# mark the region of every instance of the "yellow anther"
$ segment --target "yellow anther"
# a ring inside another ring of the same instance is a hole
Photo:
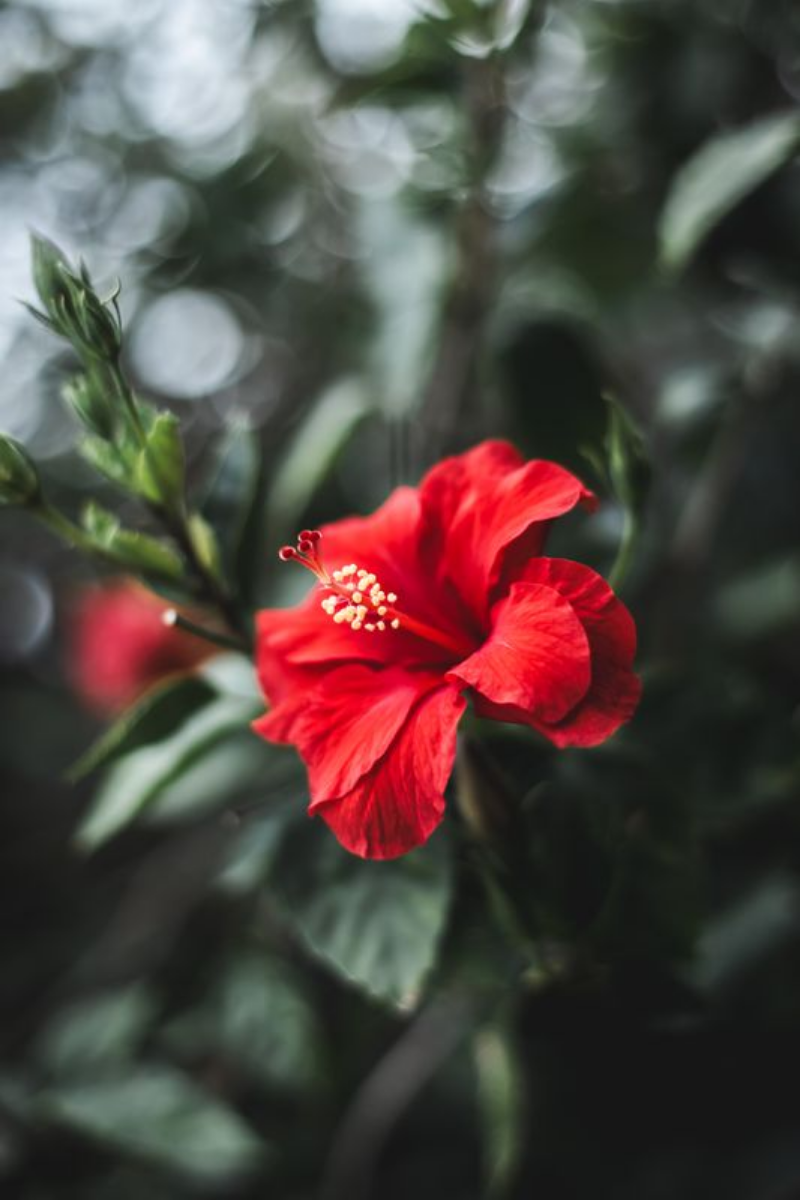
[[[354,564],[345,564],[321,580],[329,592],[320,603],[322,608],[338,625],[347,624],[355,631],[364,629],[368,632],[384,632],[388,623],[382,619],[390,613],[386,605],[387,595],[374,574]],[[399,628],[399,621],[391,621],[391,628]],[[396,601],[398,597],[392,593],[389,597]]]
[[[398,598],[397,595],[391,592],[386,595],[386,598],[389,604],[393,604],[396,603]]]

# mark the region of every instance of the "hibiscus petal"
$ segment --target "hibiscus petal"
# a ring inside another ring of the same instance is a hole
[[[524,582],[514,584],[507,597],[496,605],[492,612],[492,631],[481,648],[449,673],[448,678],[456,678],[471,686],[485,698],[496,704],[516,706],[548,723],[556,722],[574,708],[586,693],[591,681],[590,647],[581,622],[568,601],[550,586]]]
[[[518,708],[505,708],[478,703],[479,714],[493,719],[531,724],[559,747],[575,746],[588,747],[603,742],[634,714],[641,695],[641,682],[632,670],[636,649],[636,629],[629,612],[604,579],[589,568],[568,560],[540,558],[529,563],[524,574],[525,579],[554,589],[567,599],[582,623],[588,638],[591,653],[592,683],[585,696],[568,715],[555,723],[536,718]]]
[[[433,689],[418,702],[387,752],[352,790],[334,800],[315,801],[309,810],[322,816],[343,846],[353,853],[365,858],[388,859],[404,854],[426,841],[441,820],[444,812],[444,791],[451,772],[455,753],[456,728],[466,704],[456,687],[444,685]]]
[[[255,730],[268,741],[295,744],[308,768],[310,792],[315,803],[334,798],[352,789],[388,749],[420,695],[437,683],[438,679],[411,673],[398,668],[377,670],[354,664],[340,667],[310,692],[298,689],[254,724]]]
[[[452,579],[472,613],[480,620],[485,620],[507,551],[519,562],[541,551],[550,521],[582,503],[592,507],[596,500],[576,476],[556,464],[542,460],[524,462],[515,449],[505,442],[490,441],[461,456],[447,459],[429,472],[420,486],[421,510],[420,528],[426,561],[440,580]]]
[[[354,631],[345,623],[337,624],[319,607],[323,593],[315,583],[306,600],[295,608],[262,610],[257,617],[257,666],[262,689],[274,704],[295,686],[313,686],[323,670],[347,662],[390,665],[397,662],[421,666],[433,666],[442,660],[442,649],[400,629],[380,632]],[[323,527],[320,551],[329,573],[352,561],[376,574],[385,591],[398,594],[400,607],[458,637],[459,628],[430,596],[429,579],[419,560],[419,500],[417,490],[405,487],[396,489],[387,500],[372,516],[348,518]]]
[[[404,486],[395,489],[378,509],[370,515],[349,517],[321,527],[322,541],[320,547],[326,562],[331,570],[353,560],[354,556],[364,560],[360,565],[378,574],[380,569],[401,570],[404,574],[409,567],[415,568],[417,563],[417,538],[420,507],[418,489]],[[387,579],[383,583],[387,588],[395,584]]]

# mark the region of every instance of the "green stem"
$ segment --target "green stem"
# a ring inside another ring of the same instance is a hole
[[[151,504],[150,509],[178,546],[202,590],[202,596],[218,611],[228,627],[237,636],[236,647],[248,653],[252,648],[252,636],[247,624],[233,598],[228,591],[205,565],[195,545],[185,505],[181,503],[173,506],[162,504]],[[147,435],[133,393],[124,376],[119,361],[115,359],[108,364],[114,387],[130,419],[133,430],[148,460],[153,475],[158,481],[158,469],[149,453]]]
[[[626,508],[624,514],[624,519],[619,548],[613,565],[609,574],[609,583],[616,592],[620,590],[628,574],[633,562],[639,531],[639,522],[630,509]]]
[[[167,609],[162,616],[164,624],[174,627],[221,648],[233,650],[239,652],[246,652],[248,648],[242,641],[229,637],[224,634],[200,625],[173,609]]]
[[[113,555],[104,551],[94,543],[90,537],[80,528],[46,502],[32,510],[37,517],[63,540],[82,552],[116,562]]]
[[[153,506],[152,510],[180,549],[208,600],[219,612],[226,624],[238,640],[238,648],[250,653],[254,646],[251,631],[229,592],[221,584],[203,562],[195,546],[186,512],[183,508],[175,513],[159,506]]]

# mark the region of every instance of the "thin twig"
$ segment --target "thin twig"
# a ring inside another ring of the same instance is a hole
[[[164,611],[161,618],[163,623],[168,626],[177,628],[196,637],[219,647],[245,653],[248,647],[241,641],[199,624],[170,608]]]

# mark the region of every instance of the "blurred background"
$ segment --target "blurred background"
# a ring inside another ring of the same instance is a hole
[[[302,526],[373,508],[397,482],[414,482],[439,457],[489,436],[510,436],[527,456],[554,458],[582,474],[607,499],[596,518],[569,518],[552,548],[608,571],[625,524],[625,507],[603,479],[608,391],[617,397],[644,440],[633,508],[641,531],[624,595],[639,622],[645,702],[631,727],[600,751],[557,753],[489,731],[484,744],[522,804],[528,841],[515,877],[537,931],[542,970],[520,967],[520,949],[503,940],[454,816],[418,864],[356,871],[303,823],[304,780],[293,759],[255,742],[245,724],[259,706],[246,665],[223,657],[204,668],[229,724],[206,740],[156,741],[171,766],[132,756],[73,786],[64,775],[105,724],[75,693],[73,611],[93,569],[20,512],[0,512],[0,930],[0,1193],[10,1200],[409,1196],[771,1200],[800,1198],[800,727],[800,159],[800,8],[791,0],[4,0],[0,13],[0,425],[30,450],[53,497],[73,512],[91,495],[120,507],[76,453],[77,426],[58,397],[72,360],[18,301],[34,301],[28,235],[35,229],[87,263],[102,292],[120,278],[126,366],[138,389],[180,414],[193,485],[202,492],[221,440],[245,428],[260,448],[252,471],[261,513],[249,559],[258,603],[289,603],[303,583],[275,564],[274,548]],[[497,780],[476,765],[480,788]]]

